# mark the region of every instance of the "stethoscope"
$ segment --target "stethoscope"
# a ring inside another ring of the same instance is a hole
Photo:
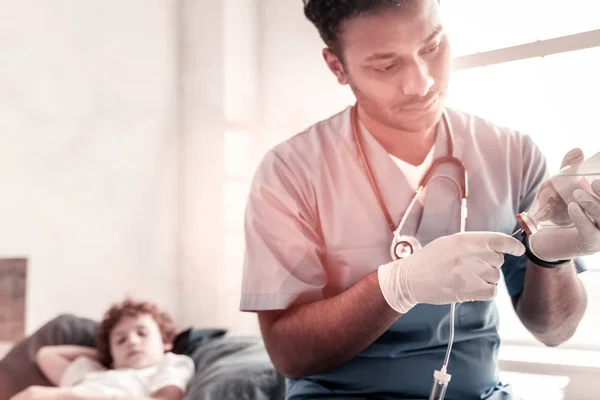
[[[421,248],[421,244],[414,236],[402,235],[402,230],[417,200],[429,182],[436,178],[443,178],[449,180],[457,187],[460,197],[461,210],[460,215],[460,232],[464,232],[467,214],[468,180],[467,171],[462,161],[455,156],[452,129],[445,111],[442,115],[442,120],[445,126],[448,142],[448,155],[439,158],[434,161],[420,181],[418,187],[401,219],[400,223],[394,228],[393,220],[384,202],[364,151],[362,142],[359,133],[357,104],[352,108],[351,115],[352,133],[358,149],[365,171],[393,236],[390,248],[390,255],[393,261],[408,257]],[[451,377],[447,372],[447,368],[454,338],[455,303],[451,303],[450,313],[450,326],[449,341],[442,369],[434,371],[434,383],[429,398],[437,400],[443,399]],[[460,183],[445,175],[433,175],[437,168],[444,163],[454,164],[459,170],[461,179]]]
[[[434,161],[420,181],[419,185],[410,202],[397,227],[395,229],[392,218],[384,202],[378,186],[373,176],[371,168],[364,151],[362,142],[359,134],[357,105],[352,108],[351,114],[352,132],[357,146],[360,157],[372,188],[376,196],[387,223],[392,234],[392,242],[390,248],[390,255],[393,260],[405,258],[421,248],[421,244],[416,237],[407,235],[402,235],[402,230],[413,208],[419,197],[430,181],[436,178],[443,178],[448,180],[453,183],[457,187],[460,197],[461,210],[460,213],[460,232],[464,232],[468,211],[467,207],[468,189],[468,174],[463,162],[454,155],[454,146],[452,129],[445,111],[442,113],[442,120],[445,126],[448,140],[448,151],[449,155],[438,158]],[[461,179],[459,184],[453,179],[445,175],[433,175],[437,168],[444,163],[450,163],[456,166],[459,170]]]

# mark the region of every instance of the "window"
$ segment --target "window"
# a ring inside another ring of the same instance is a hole
[[[548,56],[544,58],[535,58],[454,72],[449,95],[449,104],[457,108],[467,110],[502,125],[510,126],[530,135],[547,156],[550,170],[558,171],[564,152],[573,147],[580,146],[589,157],[600,150],[600,134],[593,135],[596,124],[598,103],[593,96],[600,90],[600,76],[597,72],[597,65],[600,65],[600,47]]]
[[[450,33],[454,55],[459,56],[512,46],[594,30],[600,29],[600,5],[597,0],[572,0],[568,2],[560,1],[534,0],[514,0],[492,1],[470,0],[441,0],[444,23]]]
[[[597,127],[598,105],[596,93],[600,92],[600,75],[596,72],[600,61],[600,3],[592,0],[579,0],[568,2],[551,2],[540,0],[489,2],[473,0],[453,0],[442,3],[443,14],[451,36],[454,56],[467,57],[472,54],[494,50],[496,55],[509,54],[511,50],[505,48],[543,40],[552,40],[562,36],[586,32],[595,44],[583,49],[533,58],[526,54],[520,59],[509,62],[495,61],[494,65],[458,70],[453,73],[448,102],[449,106],[475,114],[502,125],[517,129],[530,135],[546,156],[551,173],[558,171],[563,155],[573,147],[581,147],[588,157],[600,151],[600,135]],[[600,341],[597,333],[600,327],[600,256],[592,256],[584,259],[589,270],[580,276],[588,292],[588,310],[575,336],[563,347],[600,351]],[[506,294],[497,298],[501,316],[500,332],[504,344],[522,345],[520,355],[527,346],[531,349],[539,345],[518,319]],[[542,363],[543,354],[556,350],[538,349],[525,356]],[[508,346],[503,356],[513,360],[515,353]],[[574,357],[574,363],[586,366],[582,358]],[[596,359],[598,353],[590,352],[591,358]],[[580,48],[579,43],[574,42],[574,48]]]

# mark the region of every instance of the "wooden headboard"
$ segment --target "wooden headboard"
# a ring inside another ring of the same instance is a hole
[[[13,342],[22,339],[25,333],[25,310],[27,271],[27,258],[0,258],[0,342]]]

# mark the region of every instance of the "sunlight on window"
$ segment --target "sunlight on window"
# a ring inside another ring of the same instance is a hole
[[[530,135],[546,156],[551,173],[557,172],[564,155],[572,147],[581,147],[588,157],[600,151],[600,128],[597,121],[598,115],[596,95],[600,90],[600,76],[597,72],[597,67],[600,63],[600,47],[555,55],[542,58],[530,59],[455,72],[452,79],[448,102],[450,106],[485,118],[497,124],[519,130]],[[572,346],[585,346],[600,347],[598,336],[600,322],[597,317],[600,312],[600,273],[591,270],[600,270],[600,255],[583,258],[589,271],[580,276],[588,292],[588,310],[574,337],[567,343]],[[514,312],[510,299],[504,294],[496,299],[501,316],[500,323],[500,333],[503,340],[536,343],[535,339],[523,326]]]
[[[228,250],[224,251],[223,258],[224,264],[227,268],[214,272],[220,276],[219,280],[222,284],[219,289],[222,293],[238,295],[240,295],[241,281],[241,277],[243,273],[245,241],[243,230],[238,230],[236,231],[229,231],[225,233],[223,248]],[[237,305],[236,307],[232,309],[237,309]]]
[[[238,231],[243,232],[244,212],[252,178],[256,169],[258,159],[256,155],[254,142],[257,139],[252,130],[229,130],[225,133],[224,148],[224,161],[227,178],[224,189],[224,213],[225,229]]]
[[[501,382],[510,382],[514,393],[518,399],[527,400],[564,400],[564,391],[570,381],[569,377],[565,376],[544,375],[509,372],[501,371],[500,376]]]
[[[505,345],[500,348],[498,356],[499,360],[516,361],[524,363],[536,364],[559,365],[577,367],[600,368],[600,360],[598,356],[600,353],[596,351],[569,349],[554,347],[545,347]]]
[[[228,177],[233,178],[247,178],[252,171],[252,148],[253,132],[249,130],[231,130],[225,133],[224,152],[225,171]]]
[[[598,134],[596,93],[600,90],[600,76],[596,71],[600,61],[600,47],[560,54],[543,58],[530,59],[455,72],[453,76],[449,96],[449,105],[481,116],[498,124],[517,129],[532,136],[540,148],[547,155],[550,170],[554,172],[558,170],[564,153],[572,147],[580,146],[588,157],[600,151],[600,135]]]
[[[260,72],[258,59],[259,55],[258,22],[257,8],[253,1],[226,0],[222,2],[225,9],[223,12],[224,26],[222,40],[224,41],[223,68],[223,87],[225,95],[224,102],[224,117],[230,123],[250,123],[254,121],[258,113],[257,109],[259,89],[257,77]],[[206,53],[207,63],[214,62],[213,58],[220,58]]]
[[[505,0],[498,2],[475,0],[447,0],[441,2],[443,19],[452,41],[453,55],[458,56],[496,49],[593,30],[600,29],[600,3],[596,0],[572,0],[568,2],[561,1],[533,0]]]
[[[508,345],[506,344],[500,347],[499,356],[499,360],[515,361],[525,363],[570,366],[595,368],[596,369],[600,368],[599,352],[593,351],[560,348],[536,347],[517,345]]]
[[[580,344],[595,347],[600,351],[600,341],[599,337],[600,327],[600,301],[600,273],[586,272],[580,276],[586,289],[588,297],[588,308],[584,317],[579,327],[574,336],[568,343],[574,345]],[[590,257],[585,261],[589,269],[593,268],[600,269],[600,255],[594,257]],[[600,353],[597,358],[600,360]]]
[[[243,232],[245,207],[250,189],[251,181],[249,180],[242,180],[238,181],[230,180],[225,183],[224,194],[224,209],[223,207],[225,229],[233,231]]]

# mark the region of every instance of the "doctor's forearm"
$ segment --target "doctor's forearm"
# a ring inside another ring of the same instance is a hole
[[[389,307],[380,290],[376,270],[340,295],[313,303],[297,306],[284,311],[282,315],[268,325],[262,319],[261,328],[267,349],[276,368],[288,378],[297,378],[316,374],[336,367],[353,358],[365,349],[387,330],[401,315]],[[259,313],[259,319],[263,318]]]
[[[523,291],[516,306],[516,310],[519,317],[528,330],[539,340],[546,345],[553,346],[559,345],[571,338],[585,312],[587,304],[587,296],[584,288],[577,275],[575,267],[572,262],[557,268],[551,269],[538,266],[528,261]]]

